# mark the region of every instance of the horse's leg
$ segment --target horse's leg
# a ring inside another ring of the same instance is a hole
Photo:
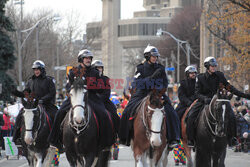
[[[55,155],[56,151],[56,149],[52,148],[48,148],[47,151],[46,158],[45,156],[44,162],[44,166],[50,166],[51,163]]]
[[[144,163],[145,163],[143,158],[143,154],[138,154],[134,153],[135,162],[135,166],[138,167],[144,167]]]
[[[36,163],[36,167],[42,167],[43,166],[42,159],[43,158],[41,153],[35,153],[35,156],[37,160]]]
[[[150,156],[147,156],[147,152],[144,152],[142,155],[141,161],[142,160],[143,167],[148,167],[147,158],[148,157]],[[153,162],[154,159],[150,159],[150,167],[153,167],[154,163],[154,160]]]
[[[162,156],[162,163],[163,167],[166,167],[168,163],[168,156],[169,154],[168,145],[167,145],[164,150]]]
[[[225,167],[224,160],[225,162],[226,152],[226,148],[221,155],[219,159],[219,167]]]
[[[72,152],[66,151],[65,154],[66,152],[66,157],[71,167],[76,167],[77,163],[77,155]]]
[[[98,161],[96,167],[107,167],[108,166],[108,162],[110,154],[110,149],[112,148],[108,147],[107,148],[101,151],[99,155]]]
[[[213,161],[212,159],[213,165],[213,167],[218,167],[219,162],[218,164],[219,158],[219,157],[218,153],[214,153],[212,156]]]
[[[185,155],[186,153],[187,161],[187,167],[193,167],[193,164],[191,152],[191,148],[188,147],[187,142],[186,140],[183,140],[183,144]]]
[[[211,157],[210,153],[202,151],[202,149],[198,148],[196,150],[195,157],[196,167],[211,167]]]

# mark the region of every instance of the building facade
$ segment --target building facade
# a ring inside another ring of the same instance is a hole
[[[130,19],[120,20],[120,0],[102,0],[103,4],[103,14],[101,22],[96,22],[88,23],[86,31],[87,33],[87,40],[91,41],[89,45],[90,49],[94,51],[95,55],[95,59],[99,59],[103,61],[105,66],[105,74],[114,79],[124,79],[126,85],[126,77],[130,77],[134,72],[134,68],[135,64],[130,64],[128,63],[139,57],[143,58],[143,49],[149,44],[153,45],[160,41],[160,38],[156,34],[158,29],[167,30],[167,26],[173,16],[179,12],[184,7],[190,5],[196,5],[200,0],[144,0],[143,3],[145,10],[134,12],[134,17]],[[118,90],[114,87],[114,91],[120,93],[124,90]]]

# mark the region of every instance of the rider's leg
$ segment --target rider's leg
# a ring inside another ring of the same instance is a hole
[[[169,146],[172,147],[176,146],[178,143],[180,139],[180,123],[179,118],[173,107],[168,103],[166,103],[164,107],[166,115],[166,119],[167,133],[167,138],[169,142]]]
[[[187,127],[186,126],[188,139],[189,140],[188,143],[189,146],[194,146],[195,134],[195,120],[196,120],[203,105],[203,103],[197,102],[190,110],[188,114]]]
[[[113,122],[115,133],[117,134],[119,129],[120,119],[120,118],[117,113],[117,110],[114,104],[110,101],[107,101],[104,103],[105,107],[110,114],[111,117]]]
[[[236,137],[237,137],[237,129],[236,118],[234,113],[232,109],[230,109],[229,114],[229,121],[227,129],[227,133],[229,146],[233,146],[238,144]]]
[[[52,104],[47,104],[49,105],[44,105],[44,106],[46,110],[46,112],[51,120],[52,125],[55,118],[56,113],[57,113],[58,108]]]
[[[14,126],[13,137],[13,142],[16,143],[17,142],[17,138],[18,140],[21,136],[20,135],[21,132],[20,131],[22,124],[21,126],[22,121],[22,117],[23,119],[22,115],[24,112],[23,108],[18,114],[16,118],[16,121]]]
[[[60,141],[61,132],[60,128],[61,124],[70,108],[71,108],[71,103],[69,98],[66,100],[65,100],[56,114],[52,129],[49,136],[48,140],[50,144],[54,146],[58,146],[58,145]]]

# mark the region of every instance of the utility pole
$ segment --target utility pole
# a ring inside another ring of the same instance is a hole
[[[187,55],[187,64],[189,67],[190,63],[190,45],[187,41],[186,45]]]
[[[56,56],[57,60],[56,63],[57,67],[59,67],[59,47],[57,43],[57,45],[56,48],[57,46],[56,51]],[[59,71],[60,71],[58,68],[56,77],[57,82],[56,80],[57,83],[57,87],[58,85],[57,90],[59,87]]]
[[[177,82],[179,85],[180,75],[180,42],[177,42]]]
[[[176,67],[174,65],[176,60],[175,57],[173,50],[171,52],[171,59],[172,59],[171,63],[171,67]],[[176,82],[175,77],[175,71],[176,70],[172,71],[172,76],[174,84]]]
[[[19,89],[21,92],[22,88],[22,64],[21,49],[21,33],[20,28],[17,33],[18,43],[18,70],[19,74],[18,72],[19,76],[18,74],[19,84]]]
[[[36,57],[38,61],[39,59],[40,56],[39,55],[39,28],[37,24],[36,29]]]

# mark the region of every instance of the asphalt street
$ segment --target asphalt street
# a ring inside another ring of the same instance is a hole
[[[226,167],[249,167],[250,165],[250,153],[241,153],[243,152],[236,153],[232,151],[234,150],[228,149],[227,153],[226,162],[225,160]],[[134,164],[133,154],[130,147],[120,146],[120,150],[118,160],[110,160],[109,165],[111,167],[133,167],[135,163]],[[28,167],[27,161],[24,157],[20,157],[18,161],[16,157],[10,157],[8,161],[6,158],[1,158],[0,163],[0,167]],[[60,167],[69,167],[69,165],[65,156],[65,154],[62,154],[60,158]],[[168,158],[169,162],[168,166],[170,167],[174,167],[175,165],[172,152],[171,151]]]

